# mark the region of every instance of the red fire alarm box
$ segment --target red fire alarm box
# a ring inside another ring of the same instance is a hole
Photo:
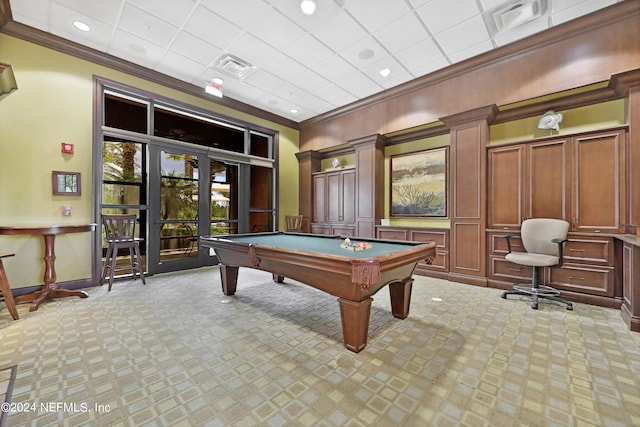
[[[74,144],[68,143],[66,142],[62,142],[62,153],[67,154],[73,154],[74,152]]]

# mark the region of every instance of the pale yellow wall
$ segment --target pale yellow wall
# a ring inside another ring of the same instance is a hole
[[[490,145],[521,141],[525,141],[549,135],[565,135],[622,125],[626,123],[625,99],[611,101],[567,110],[557,110],[556,113],[562,113],[563,119],[559,125],[561,131],[537,129],[540,116],[522,119],[490,126]]]
[[[279,135],[279,210],[282,214],[279,220],[282,225],[284,212],[298,211],[298,165],[295,156],[299,146],[298,131],[242,113],[184,93],[18,39],[0,33],[0,61],[12,64],[19,89],[0,98],[0,225],[43,224],[75,224],[91,222],[92,194],[93,189],[91,185],[93,78],[99,76],[278,131]],[[0,250],[15,252],[16,256],[4,262],[12,288],[43,284],[43,238],[19,236],[0,236]],[[89,233],[58,236],[56,247],[56,269],[58,282],[90,278],[91,240]],[[78,197],[51,196],[51,170],[73,171],[82,173],[82,195]],[[75,144],[75,155],[62,155],[61,150],[61,141]],[[61,209],[62,204],[73,204],[72,217],[62,217]]]

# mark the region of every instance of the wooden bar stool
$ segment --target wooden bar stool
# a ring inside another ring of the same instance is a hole
[[[3,258],[10,257],[15,255],[14,253],[4,252],[0,252],[0,290],[2,294],[0,300],[4,300],[6,304],[8,310],[12,316],[14,320],[18,320],[19,318],[15,303],[4,268],[2,261]]]
[[[130,263],[133,279],[136,280],[136,269],[138,270],[143,284],[145,284],[144,267],[142,263],[139,244],[143,239],[136,237],[135,228],[137,218],[135,214],[117,214],[109,215],[105,214],[102,216],[105,233],[105,239],[108,244],[107,251],[100,284],[102,285],[106,279],[107,271],[109,271],[109,281],[108,292],[112,287],[119,248],[129,249]]]

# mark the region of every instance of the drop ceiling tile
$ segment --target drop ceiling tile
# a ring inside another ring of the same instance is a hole
[[[470,19],[435,35],[434,38],[444,51],[446,55],[450,55],[468,48],[482,42],[489,40],[489,35],[481,15],[478,15]]]
[[[93,48],[104,51],[108,48],[114,28],[104,22],[69,9],[67,7],[53,3],[51,10],[51,32],[66,39],[75,41]],[[91,27],[91,31],[87,32],[79,30],[72,23],[78,19]]]
[[[222,53],[222,49],[207,42],[187,32],[181,31],[171,45],[170,50],[176,53],[181,54],[201,64],[209,65],[217,57]]]
[[[258,88],[266,90],[271,90],[275,92],[278,88],[283,87],[287,82],[280,77],[270,73],[262,69],[258,69],[246,78],[242,81],[244,82]]]
[[[110,1],[98,0],[85,0],[81,1],[75,0],[56,0],[51,2],[52,5],[61,5],[81,13],[92,18],[112,25],[116,24],[124,4],[124,0],[114,0]]]
[[[413,70],[428,63],[432,63],[438,60],[443,60],[444,56],[439,47],[432,38],[428,39],[422,40],[398,52],[394,55],[407,69],[413,73]]]
[[[313,70],[320,75],[331,81],[336,80],[358,70],[339,55],[334,55],[313,66]]]
[[[339,10],[336,14],[332,16],[321,26],[312,31],[312,34],[334,51],[340,51],[367,36],[367,32],[360,27],[351,17],[342,10]]]
[[[168,51],[155,67],[155,70],[183,80],[189,82],[192,80],[189,76],[199,75],[205,67],[205,65],[171,51]]]
[[[346,104],[351,102],[355,102],[357,99],[354,95],[350,93],[341,87],[333,83],[325,87],[318,91],[317,96],[331,105],[335,107]]]
[[[142,10],[127,4],[126,3],[119,24],[119,28],[130,33],[162,46],[167,46],[176,34],[178,29],[174,26]]]
[[[268,61],[276,55],[278,51],[254,36],[244,32],[242,35],[227,47],[226,51],[250,63],[255,66],[258,66]]]
[[[592,0],[579,3],[572,7],[563,10],[557,13],[553,13],[552,18],[553,25],[557,25],[587,14],[599,9],[615,4],[617,2],[613,0]]]
[[[311,93],[313,93],[323,87],[327,85],[329,81],[323,77],[311,70],[308,70],[303,73],[289,80],[292,81],[290,82],[302,88]]]
[[[415,15],[411,14],[407,14],[374,32],[374,37],[390,51],[395,52],[406,48],[420,40],[431,37]]]
[[[454,8],[450,0],[433,0],[417,9],[418,14],[424,21],[432,34],[436,34],[455,26],[480,13],[477,5],[476,0],[456,0]],[[456,13],[452,13],[453,9]]]
[[[202,0],[201,4],[210,10],[224,17],[229,21],[243,28],[250,29],[256,24],[261,23],[264,19],[263,17],[267,16],[271,13],[272,9],[264,0],[236,0],[232,1],[228,0]]]
[[[14,20],[39,29],[44,31],[48,31],[49,16],[50,10],[50,0],[35,0],[27,2],[16,0],[11,0],[10,3]]]
[[[454,63],[460,62],[471,57],[479,55],[493,49],[492,41],[488,40],[456,52],[450,55],[449,54],[449,59]]]
[[[360,72],[356,72],[336,81],[335,84],[342,88],[349,93],[353,95],[357,98],[365,97],[382,90],[382,87]]]
[[[380,59],[388,56],[389,52],[370,35],[355,42],[339,52],[342,57],[351,63],[354,67],[359,68],[366,66]],[[372,56],[363,57],[364,52],[369,52]]]
[[[410,69],[411,74],[415,77],[420,77],[441,69],[451,65],[451,64],[446,58],[442,57],[442,58],[430,62],[425,64],[415,66]]]
[[[317,38],[310,34],[305,34],[291,45],[287,48],[286,52],[291,58],[308,66],[313,66],[335,54],[335,52],[330,49],[324,44],[320,42]]]
[[[224,50],[230,44],[243,33],[242,28],[229,22],[218,15],[201,6],[197,8],[195,12],[188,20],[183,29],[205,41]]]
[[[283,53],[278,53],[261,68],[271,73],[279,76],[286,80],[290,79],[301,74],[307,70],[303,65]]]
[[[175,0],[169,1],[147,0],[127,0],[127,1],[150,14],[155,16],[178,27],[182,25],[186,19],[193,10],[196,3],[192,0]],[[103,0],[102,3],[110,3]]]
[[[253,25],[249,30],[254,36],[277,49],[281,50],[286,48],[292,44],[297,40],[305,33],[302,28],[287,18],[279,12],[272,8],[269,8],[267,14],[263,16],[263,19]]]
[[[391,8],[388,0],[350,0],[344,3],[347,10],[357,17],[356,20],[366,28],[369,32],[373,32],[387,25],[391,21],[395,20],[407,14],[411,11],[405,2],[394,2]]]
[[[362,72],[379,85],[384,88],[390,88],[411,79],[412,77],[401,64],[391,57],[387,57],[367,66],[362,68],[361,71]],[[387,77],[383,77],[379,72],[384,68],[388,68],[391,72]]]
[[[138,36],[118,29],[115,34],[108,53],[151,69],[162,57],[164,52],[164,48]]]

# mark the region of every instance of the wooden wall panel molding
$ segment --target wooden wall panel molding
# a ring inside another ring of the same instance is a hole
[[[350,145],[355,149],[356,163],[356,235],[362,237],[375,237],[376,233],[375,227],[383,216],[384,200],[380,195],[384,193],[383,187],[384,183],[384,156],[385,138],[379,134],[373,135],[349,141]]]
[[[321,166],[322,154],[315,151],[296,152],[296,158],[298,159],[299,167],[299,213],[308,221],[303,221],[303,232],[311,232],[307,228],[312,220],[313,216],[313,178],[312,174],[319,171]]]
[[[628,192],[628,227],[627,232],[634,233],[640,228],[640,166],[640,125],[640,69],[635,71],[614,76],[613,81],[618,91],[628,97],[627,110],[627,122],[629,126],[627,138],[627,168],[628,180],[627,184]]]
[[[439,120],[451,127],[450,167],[451,223],[451,256],[450,271],[459,281],[486,286],[486,213],[487,209],[486,196],[487,154],[486,149],[490,121],[494,119],[497,109],[494,104],[455,114]]]

